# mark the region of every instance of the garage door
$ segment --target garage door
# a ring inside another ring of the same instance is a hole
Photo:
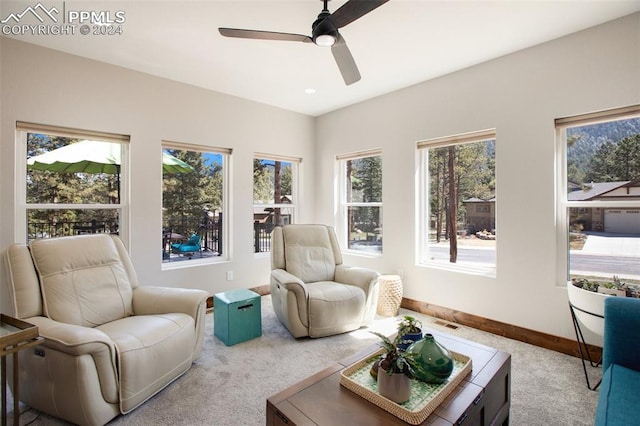
[[[631,233],[640,234],[640,210],[628,209],[629,210],[621,209],[605,209],[604,228],[605,232],[616,233]]]

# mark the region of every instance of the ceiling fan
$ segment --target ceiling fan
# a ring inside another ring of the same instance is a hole
[[[343,37],[339,33],[338,29],[343,27],[365,15],[388,1],[389,0],[350,0],[334,12],[330,13],[327,6],[328,0],[322,0],[324,5],[323,9],[313,23],[311,36],[299,34],[231,28],[219,28],[220,34],[227,37],[270,40],[293,41],[316,44],[317,46],[330,47],[333,55],[346,85],[353,84],[361,79],[360,73]]]

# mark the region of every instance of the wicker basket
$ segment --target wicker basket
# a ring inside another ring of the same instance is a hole
[[[381,349],[376,353],[349,366],[341,373],[340,384],[346,388],[406,422],[415,425],[422,424],[429,416],[464,379],[472,371],[472,362],[469,357],[455,352],[451,352],[454,359],[454,369],[447,382],[440,384],[428,384],[415,379],[411,379],[411,398],[403,404],[398,404],[380,395],[377,389],[377,381],[370,375],[369,371],[373,363],[385,351]]]

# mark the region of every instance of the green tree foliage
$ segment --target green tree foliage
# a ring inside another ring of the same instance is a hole
[[[261,159],[254,158],[253,163],[253,197],[254,203],[269,203],[273,196],[272,184],[271,183],[272,180],[269,172],[269,168]]]
[[[253,191],[254,203],[277,203],[276,198],[277,178],[276,171],[279,170],[280,190],[280,196],[292,196],[292,163],[258,159],[253,159],[253,178],[254,186]]]
[[[567,129],[567,176],[568,182],[580,185],[593,181],[597,182],[623,180],[628,179],[620,179],[606,178],[615,174],[610,164],[614,159],[606,158],[607,152],[612,150],[614,145],[626,138],[640,134],[640,118],[627,119],[576,127]],[[600,157],[595,160],[595,164],[591,164],[595,156]]]
[[[185,235],[197,232],[199,227],[203,225],[204,219],[208,212],[215,209],[221,212],[223,187],[222,182],[222,164],[215,162],[206,163],[205,158],[205,153],[193,151],[170,149],[169,153],[193,167],[193,171],[187,173],[171,174],[163,173],[163,227]]]
[[[94,203],[107,204],[118,204],[118,189],[119,176],[110,174],[64,173],[27,169],[26,181],[26,195],[28,204],[90,204]],[[106,223],[112,228],[117,226],[117,212],[113,210],[86,210],[74,209],[70,210],[54,209],[29,209],[28,214],[29,235],[33,236],[37,234],[41,236],[45,233],[51,236],[55,234],[53,228],[57,224],[67,223],[64,233],[67,234],[79,229],[80,223],[89,224],[92,220],[101,223]],[[64,137],[33,133],[27,133],[27,158],[37,156],[79,141],[78,140]]]
[[[640,177],[640,134],[626,137],[617,142],[608,141],[598,147],[586,168],[584,180],[577,183],[600,182],[610,182],[634,180]]]
[[[361,202],[365,203],[378,202],[382,202],[382,157],[378,155],[350,160],[347,161],[346,168],[348,186],[347,191],[347,202]],[[366,232],[373,232],[381,226],[379,217],[380,213],[379,207],[371,206],[373,207],[355,207],[350,209],[349,220],[349,228],[352,232],[358,230]]]
[[[373,157],[366,157],[356,161],[356,182],[355,189],[362,192],[362,202],[382,202],[382,160],[381,156],[375,156]]]

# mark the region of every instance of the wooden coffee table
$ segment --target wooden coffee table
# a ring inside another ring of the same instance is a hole
[[[266,426],[317,425],[407,425],[405,422],[340,385],[341,371],[350,365],[372,354],[380,348],[376,344],[351,357],[347,358],[267,399]],[[511,357],[508,353],[453,336],[436,332],[431,332],[441,344],[451,350],[471,357],[473,369],[470,374],[422,424],[439,426],[450,425],[509,425]]]

